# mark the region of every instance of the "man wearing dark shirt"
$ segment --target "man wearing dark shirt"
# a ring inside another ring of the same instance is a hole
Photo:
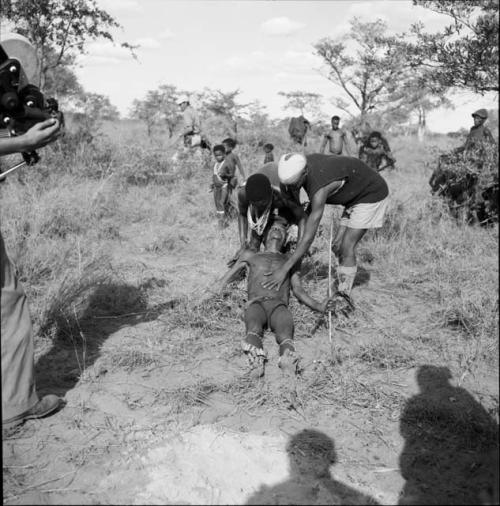
[[[495,141],[489,129],[484,124],[488,117],[487,109],[479,109],[472,114],[474,125],[470,130],[465,143],[462,149],[466,151],[473,149],[484,143],[494,145]]]
[[[299,153],[283,155],[279,162],[278,173],[282,188],[287,193],[296,195],[302,186],[310,198],[310,211],[304,231],[299,240],[296,250],[283,266],[269,274],[269,280],[262,284],[266,288],[278,289],[292,267],[308,250],[314,239],[326,204],[341,205],[345,208],[336,240],[339,257],[338,277],[339,281],[338,291],[349,296],[357,269],[356,265],[355,248],[368,228],[381,228],[388,202],[388,188],[384,179],[357,158],[333,155],[313,154],[305,156]]]

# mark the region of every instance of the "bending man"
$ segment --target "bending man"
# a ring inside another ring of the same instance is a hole
[[[349,297],[357,270],[356,264],[355,249],[368,228],[381,228],[388,202],[388,188],[384,179],[357,158],[341,156],[317,154],[305,155],[296,153],[283,155],[279,163],[278,172],[281,184],[295,195],[303,187],[310,199],[310,214],[307,220],[304,232],[293,255],[281,266],[268,274],[268,278],[262,285],[268,289],[279,289],[291,269],[308,250],[314,239],[326,204],[341,205],[345,207],[335,242],[335,249],[339,256],[338,281],[338,290]]]

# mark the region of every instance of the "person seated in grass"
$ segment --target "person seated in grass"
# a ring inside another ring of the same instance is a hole
[[[335,298],[327,298],[320,303],[306,293],[301,283],[298,263],[291,269],[278,291],[270,289],[263,288],[262,283],[266,278],[266,273],[282,267],[289,257],[282,252],[287,232],[287,222],[277,215],[272,221],[265,239],[265,252],[256,252],[250,249],[244,250],[236,262],[220,281],[219,293],[223,292],[224,288],[238,270],[245,266],[248,268],[248,299],[244,316],[246,331],[246,336],[242,343],[243,351],[247,354],[252,377],[261,377],[264,373],[264,368],[267,357],[262,340],[265,329],[269,329],[274,332],[279,349],[279,360],[278,365],[286,374],[294,374],[298,372],[298,356],[296,352],[293,339],[294,335],[294,321],[288,305],[289,303],[290,287],[299,301],[313,310],[322,313],[335,310]]]
[[[216,162],[213,169],[212,185],[217,216],[219,221],[219,225],[224,226],[226,222],[229,200],[232,190],[236,187],[237,183],[234,168],[226,163],[226,151],[224,145],[217,145],[213,147],[213,152]]]
[[[372,131],[359,150],[359,159],[375,171],[379,172],[389,167],[394,168],[395,163],[396,161],[391,152],[387,142],[378,131]]]

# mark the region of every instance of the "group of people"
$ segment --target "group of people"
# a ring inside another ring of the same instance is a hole
[[[237,274],[244,268],[248,268],[248,300],[244,316],[246,333],[241,347],[247,356],[251,374],[258,377],[263,375],[267,359],[262,340],[266,328],[274,331],[279,348],[279,366],[286,372],[298,372],[299,360],[293,341],[294,328],[293,317],[288,307],[290,287],[299,301],[316,311],[347,312],[353,308],[350,297],[357,270],[355,248],[367,230],[382,227],[388,202],[388,185],[379,173],[357,158],[339,155],[288,153],[281,157],[278,163],[269,162],[248,177],[245,185],[238,189],[238,223],[240,248],[230,262],[230,268],[220,282],[219,291],[223,291],[226,285],[237,278]],[[300,282],[301,260],[308,251],[314,239],[327,204],[344,206],[344,210],[331,248],[339,258],[334,295],[318,302],[306,293]],[[298,226],[297,242],[294,251],[290,252],[288,228],[292,225]],[[310,200],[306,210],[300,201],[301,188]]]
[[[370,131],[366,136],[361,135],[356,138],[356,142],[359,146],[358,153],[358,158],[364,162],[373,170],[379,172],[389,167],[394,168],[396,161],[392,154],[388,143],[384,136],[378,131]],[[331,129],[323,137],[319,152],[324,153],[328,145],[328,153],[336,155],[341,155],[354,156],[351,152],[353,148],[349,143],[346,130],[340,127],[340,117],[336,115],[331,118]]]
[[[381,227],[388,202],[388,188],[386,182],[378,173],[395,162],[387,142],[379,132],[371,132],[360,146],[358,157],[346,156],[351,154],[345,131],[339,127],[340,118],[334,115],[331,120],[331,130],[323,136],[320,152],[315,154],[289,153],[282,156],[277,163],[274,159],[274,146],[269,143],[263,145],[264,155],[263,165],[247,178],[238,156],[234,152],[237,143],[231,137],[213,147],[214,159],[212,186],[219,225],[226,227],[232,212],[236,206],[240,247],[228,264],[229,269],[220,282],[219,291],[223,291],[226,285],[235,280],[247,269],[248,273],[248,298],[244,318],[247,332],[241,346],[248,358],[251,374],[259,377],[263,375],[267,359],[262,340],[266,328],[273,331],[279,346],[279,367],[288,372],[298,372],[299,360],[293,341],[294,328],[293,317],[288,307],[291,288],[297,299],[315,311],[347,314],[354,307],[350,298],[351,291],[357,271],[355,248],[368,229]],[[332,243],[332,250],[338,257],[337,279],[333,296],[317,301],[306,293],[301,283],[300,270],[301,260],[308,251],[317,232],[326,204],[344,206],[344,211]],[[305,205],[300,201],[300,189],[305,190],[310,202]],[[236,204],[230,201],[234,191]],[[328,145],[328,154],[323,154]],[[240,180],[235,174],[239,170]]]
[[[247,356],[252,374],[262,377],[267,359],[262,340],[265,329],[274,331],[279,348],[279,367],[293,374],[298,371],[298,358],[294,342],[294,320],[289,308],[290,288],[300,302],[321,313],[353,310],[350,297],[357,270],[355,249],[367,230],[382,227],[388,203],[389,188],[372,161],[385,157],[390,163],[395,161],[382,137],[373,132],[358,158],[343,155],[345,136],[339,128],[339,118],[333,116],[331,131],[324,136],[321,152],[306,155],[296,152],[286,153],[275,163],[272,143],[263,145],[265,155],[263,166],[248,177],[237,154],[235,139],[227,138],[212,148],[215,159],[212,182],[217,213],[223,217],[231,192],[237,188],[237,207],[240,248],[229,263],[229,269],[219,283],[220,291],[244,269],[248,267],[248,300],[245,312],[246,334],[241,346]],[[62,400],[53,394],[38,398],[34,378],[34,350],[32,328],[26,296],[17,278],[15,268],[8,257],[0,234],[1,284],[2,383],[2,427],[7,430],[33,418],[40,418],[56,411],[62,404]],[[301,260],[307,253],[315,237],[327,205],[342,205],[344,209],[332,247],[339,261],[333,295],[318,301],[306,293],[301,283]],[[36,124],[22,135],[0,138],[0,156],[33,151],[55,141],[62,128],[58,119],[50,119]],[[178,137],[188,150],[204,143],[197,112],[190,105],[188,97],[180,97],[179,102],[183,115],[182,128]],[[298,229],[294,251],[289,247],[292,242],[290,231],[292,224]],[[307,194],[309,202],[306,208],[300,201],[301,189]],[[328,144],[329,154],[322,153]],[[478,124],[477,131],[485,132]],[[238,185],[237,169],[241,179]]]

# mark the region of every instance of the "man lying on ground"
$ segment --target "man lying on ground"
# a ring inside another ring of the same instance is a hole
[[[242,347],[248,358],[252,376],[259,377],[264,374],[264,366],[267,359],[263,347],[262,338],[266,327],[274,332],[279,349],[279,360],[278,365],[285,373],[294,374],[298,371],[298,359],[293,341],[294,327],[293,317],[288,307],[291,287],[298,300],[313,310],[318,312],[335,311],[335,300],[326,298],[323,302],[318,302],[306,293],[301,283],[298,264],[288,272],[278,291],[270,289],[263,288],[262,283],[266,278],[265,273],[282,267],[289,257],[281,252],[286,238],[286,221],[279,217],[274,217],[266,236],[264,252],[258,252],[248,249],[244,250],[237,261],[220,281],[220,293],[237,271],[246,265],[248,269],[248,298],[244,318],[246,329],[246,336],[242,343]]]

